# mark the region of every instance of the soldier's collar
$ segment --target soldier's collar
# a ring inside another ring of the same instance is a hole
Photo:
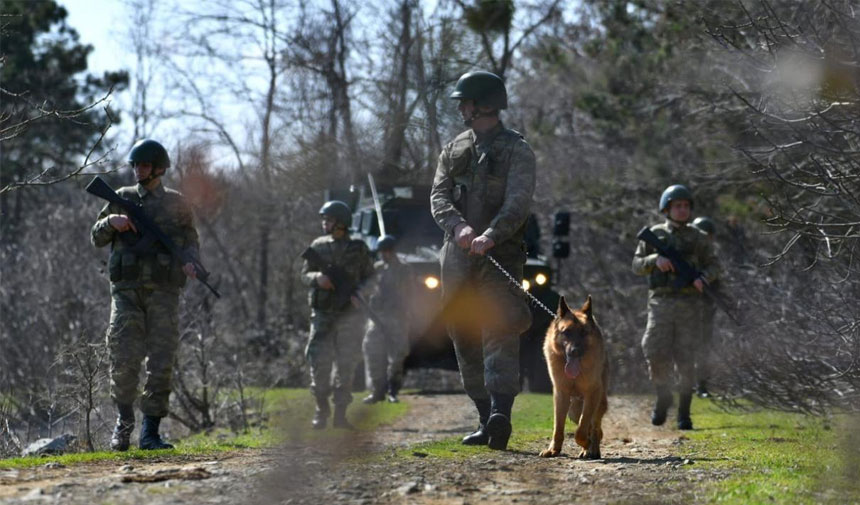
[[[472,133],[473,141],[477,144],[490,144],[498,135],[504,128],[501,120],[494,126],[494,127],[487,131],[483,133],[479,134],[472,129]]]
[[[159,182],[157,186],[151,190],[149,190],[142,185],[141,183],[137,183],[136,187],[137,193],[142,200],[146,195],[151,194],[157,198],[161,198],[165,193],[164,186],[159,179]]]
[[[681,223],[671,220],[673,219],[666,218],[666,223],[667,227],[671,230],[680,230],[688,227],[688,222],[685,222]]]

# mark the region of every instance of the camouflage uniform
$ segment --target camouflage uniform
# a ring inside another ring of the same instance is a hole
[[[441,255],[443,296],[448,307],[461,310],[450,319],[449,333],[454,343],[465,392],[475,401],[486,401],[491,394],[516,395],[519,391],[519,335],[528,329],[531,323],[531,313],[522,295],[512,290],[506,278],[485,258],[473,255],[457,246],[453,232],[460,223],[466,223],[478,233],[491,238],[496,245],[488,251],[515,279],[522,279],[526,253],[523,239],[525,224],[529,214],[535,183],[535,157],[530,147],[517,132],[505,128],[500,124],[479,138],[471,129],[460,134],[444,148],[439,158],[431,194],[431,207],[434,218],[446,235]]]
[[[109,214],[125,214],[119,207],[109,204],[102,209],[91,231],[91,241],[97,247],[111,246],[109,265],[112,303],[107,339],[110,355],[111,397],[118,405],[131,405],[136,398],[141,361],[145,358],[146,376],[140,408],[145,415],[162,418],[167,415],[171,388],[172,368],[179,341],[178,326],[179,294],[186,281],[182,266],[159,241],[139,250],[133,246],[136,239],[133,232],[118,233],[108,222]],[[190,207],[181,194],[160,184],[150,191],[138,184],[121,188],[117,192],[121,197],[140,204],[157,226],[175,242],[178,247],[198,258],[198,236],[193,223],[193,215]]]
[[[694,382],[694,352],[701,334],[703,302],[701,294],[691,285],[675,290],[671,285],[676,276],[674,272],[661,272],[656,266],[657,254],[651,246],[640,241],[636,250],[632,265],[634,274],[648,276],[649,291],[648,300],[648,322],[641,344],[647,361],[652,382],[659,386],[670,383],[674,364],[680,376],[680,391],[690,391]],[[663,224],[652,226],[651,230],[664,242],[678,251],[686,261],[699,270],[709,283],[716,280],[718,268],[711,246],[705,234],[690,226],[673,227],[669,221]]]
[[[335,306],[335,291],[320,289],[316,279],[323,274],[305,260],[302,270],[302,281],[309,288],[309,303],[312,310],[309,340],[306,349],[306,357],[309,363],[311,380],[310,389],[318,402],[326,402],[334,390],[334,406],[344,408],[352,401],[352,383],[356,368],[361,359],[361,347],[366,318],[362,312],[348,303],[344,306]],[[367,246],[361,241],[347,238],[335,239],[329,234],[314,240],[310,247],[316,250],[326,262],[345,269],[355,283],[360,285],[373,275],[373,266]],[[332,369],[334,365],[335,374],[332,385]]]
[[[370,306],[385,324],[384,331],[371,320],[363,344],[363,348],[368,386],[374,395],[382,396],[387,389],[395,395],[402,384],[403,376],[403,364],[409,352],[408,302],[411,298],[409,290],[412,280],[411,270],[408,266],[395,259],[390,263],[379,260],[374,266],[377,284],[376,291],[370,301]]]

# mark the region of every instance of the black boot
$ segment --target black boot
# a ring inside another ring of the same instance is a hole
[[[313,419],[312,420],[312,427],[319,430],[325,428],[327,420],[330,414],[330,406],[327,398],[323,397],[316,397],[316,407]]]
[[[346,415],[347,404],[336,404],[334,409],[333,424],[332,422],[333,427],[338,428],[351,430],[355,429],[353,425],[347,420]]]
[[[130,438],[134,428],[134,413],[132,405],[123,405],[117,404],[118,412],[119,412],[114,430],[110,442],[111,449],[117,451],[127,451],[130,446]]]
[[[709,398],[710,394],[706,386],[706,380],[699,380],[697,384],[696,391],[697,396],[701,398]]]
[[[678,423],[677,425],[679,430],[693,430],[693,424],[690,415],[690,409],[692,398],[692,392],[688,391],[683,391],[679,394]]]
[[[398,403],[399,401],[398,396],[399,390],[401,386],[400,381],[396,380],[389,381],[388,394],[387,400],[391,403]]]
[[[383,401],[385,398],[384,390],[380,389],[376,389],[370,394],[361,400],[365,404],[372,404]]]
[[[143,419],[140,435],[139,445],[140,449],[146,450],[167,449],[173,449],[174,446],[163,441],[159,434],[159,428],[161,417],[145,415]]]
[[[657,399],[651,415],[651,421],[654,426],[659,426],[665,423],[668,409],[670,408],[673,402],[673,397],[671,392],[667,386],[661,385],[657,387]]]
[[[479,415],[479,427],[475,432],[467,436],[462,439],[462,444],[467,445],[487,445],[489,441],[489,436],[486,430],[486,426],[491,410],[491,402],[487,399],[481,399],[477,400],[473,400],[478,411]]]
[[[491,449],[498,450],[505,450],[512,432],[511,415],[512,408],[515,396],[496,393],[491,393],[491,414],[487,422],[486,431],[489,436],[488,445]]]

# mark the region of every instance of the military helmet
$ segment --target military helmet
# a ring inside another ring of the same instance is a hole
[[[494,109],[507,109],[507,95],[505,85],[502,79],[495,74],[485,71],[474,71],[463,74],[458,81],[453,92],[451,93],[450,98],[461,100],[474,100],[476,106],[490,107]]]
[[[128,156],[128,161],[130,164],[139,163],[151,163],[154,168],[169,168],[171,164],[167,151],[161,143],[151,139],[143,139],[134,144]]]
[[[716,230],[714,221],[707,217],[701,216],[696,218],[695,218],[691,224],[694,227],[710,235],[714,235]]]
[[[386,234],[380,238],[377,242],[377,250],[381,251],[386,250],[392,250],[395,248],[397,240],[393,235]]]
[[[338,200],[332,200],[327,202],[321,207],[319,212],[320,216],[331,216],[336,222],[348,227],[351,225],[352,215],[350,208],[346,203]]]
[[[674,200],[689,200],[691,209],[693,206],[693,197],[691,191],[684,185],[676,184],[678,185],[672,185],[665,189],[661,196],[659,206],[660,213],[664,211],[668,208],[670,202]]]

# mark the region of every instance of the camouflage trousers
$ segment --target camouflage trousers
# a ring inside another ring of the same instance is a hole
[[[693,387],[694,379],[694,363],[695,349],[701,337],[702,311],[701,297],[697,295],[669,295],[665,296],[648,296],[648,319],[641,345],[648,363],[651,380],[655,385],[668,385],[672,380],[673,368],[677,368],[680,390],[685,391]]]
[[[352,385],[357,365],[362,360],[361,352],[362,338],[367,320],[360,311],[351,308],[344,311],[312,311],[309,340],[306,349],[306,358],[309,365],[311,382],[310,387],[311,392],[317,399],[326,399],[334,393],[334,405],[348,405],[352,400]]]
[[[111,290],[112,303],[107,337],[110,359],[111,397],[117,404],[132,405],[137,397],[141,362],[145,360],[146,378],[139,408],[145,415],[163,417],[168,414],[173,365],[179,341],[178,322],[179,290],[156,290],[145,288]]]
[[[519,370],[520,335],[531,326],[531,312],[522,294],[515,291],[505,276],[484,257],[471,256],[451,242],[446,242],[442,252],[442,278],[443,300],[446,310],[445,316],[449,335],[453,341],[464,388],[469,397],[475,400],[488,399],[490,392],[516,396],[520,391]],[[493,257],[516,279],[522,279],[525,254],[498,254]]]
[[[389,385],[400,386],[403,380],[403,364],[409,352],[409,344],[408,325],[398,316],[385,317],[384,313],[380,313],[385,324],[384,332],[371,320],[362,347],[364,355],[366,379],[367,386],[371,392],[378,393],[386,391]]]
[[[703,300],[702,309],[701,339],[695,349],[695,372],[697,380],[706,380],[710,379],[712,371],[712,360],[714,329],[714,319],[716,311],[716,304],[709,300]]]

